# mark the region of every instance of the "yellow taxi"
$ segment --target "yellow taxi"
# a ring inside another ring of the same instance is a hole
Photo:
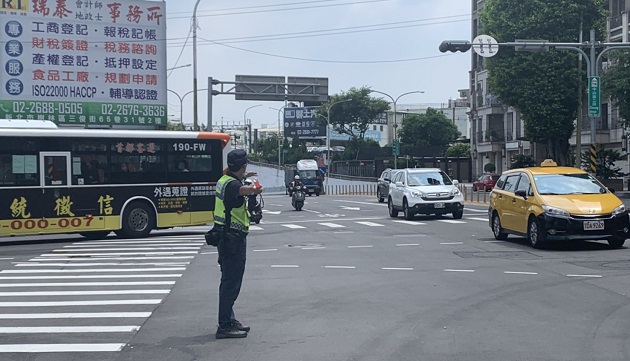
[[[560,167],[553,160],[547,159],[541,163],[540,167],[533,167],[514,169],[504,172],[497,182],[490,196],[490,204],[488,212],[490,226],[496,239],[504,240],[511,234],[525,236],[533,248],[541,248],[550,240],[607,240],[611,247],[616,248],[622,247],[628,235],[630,225],[628,213],[622,201],[590,174],[580,169],[569,167]]]

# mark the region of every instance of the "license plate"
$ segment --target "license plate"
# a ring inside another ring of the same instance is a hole
[[[434,203],[434,208],[445,208],[445,207],[444,203]]]
[[[604,230],[604,221],[584,221],[583,226],[585,231],[586,230]]]

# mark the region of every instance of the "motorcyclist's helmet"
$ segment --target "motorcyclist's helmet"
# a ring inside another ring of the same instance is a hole
[[[297,180],[301,179],[300,178],[300,176],[299,175],[295,175],[294,179]]]

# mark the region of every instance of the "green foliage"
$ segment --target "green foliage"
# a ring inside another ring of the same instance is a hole
[[[428,108],[426,114],[414,114],[405,117],[402,123],[402,126],[398,134],[406,149],[416,149],[431,146],[447,146],[455,141],[460,135],[460,133],[455,125],[442,113],[433,108]]]
[[[328,111],[330,108],[330,124],[338,133],[350,135],[353,138],[358,138],[363,139],[366,131],[368,130],[369,124],[374,122],[383,113],[389,109],[389,105],[385,100],[370,97],[370,89],[366,87],[357,88],[353,88],[339,94],[332,95],[327,103],[322,104],[317,111],[318,118],[321,124],[326,125],[326,119],[328,115]],[[330,107],[332,104],[346,100],[343,102]]]
[[[615,162],[624,160],[624,157],[616,150],[608,149],[598,151],[597,158],[598,165],[597,166],[596,177],[606,179],[622,177],[626,174],[621,171],[621,167],[615,166]],[[585,169],[590,169],[590,152],[586,151],[581,154],[582,168]]]
[[[166,130],[171,131],[184,131],[186,130],[184,124],[180,123],[168,122],[166,126]]]
[[[273,135],[267,138],[259,140],[258,152],[260,153],[261,159],[267,162],[272,163],[277,163],[278,159],[278,140],[277,136]]]
[[[614,64],[602,74],[602,92],[603,97],[610,97],[619,110],[620,120],[625,128],[630,126],[630,92],[628,91],[630,88],[630,51],[626,50],[615,50],[608,53],[609,58]]]
[[[502,47],[496,56],[488,59],[486,64],[490,75],[489,88],[493,94],[498,96],[504,105],[513,106],[519,110],[525,123],[525,135],[529,140],[546,145],[548,154],[561,164],[568,163],[569,140],[574,128],[573,123],[577,113],[578,101],[577,89],[580,82],[585,82],[586,78],[583,69],[577,70],[577,58],[574,52],[563,50],[553,50],[541,53],[517,52],[511,47]],[[577,42],[581,24],[587,35],[589,29],[594,28],[600,37],[604,35],[605,14],[602,0],[558,0],[550,2],[543,2],[539,0],[486,0],[481,15],[481,23],[485,33],[494,37],[500,42],[511,42],[517,39],[544,39],[553,42]]]
[[[452,145],[447,149],[446,154],[447,157],[470,157],[471,152],[471,148],[469,144],[461,143],[457,143]]]
[[[518,155],[512,156],[511,160],[510,169],[520,168],[531,167],[536,166],[536,159],[529,155],[520,154],[516,154]]]
[[[492,163],[488,163],[484,165],[484,172],[491,173],[495,172],[496,170],[496,166]]]

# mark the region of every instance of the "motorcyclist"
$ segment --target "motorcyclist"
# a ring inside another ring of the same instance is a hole
[[[289,186],[288,193],[289,191],[289,196],[291,196],[298,186],[303,186],[302,182],[300,180],[300,176],[295,174],[294,179],[290,184],[289,182]]]

